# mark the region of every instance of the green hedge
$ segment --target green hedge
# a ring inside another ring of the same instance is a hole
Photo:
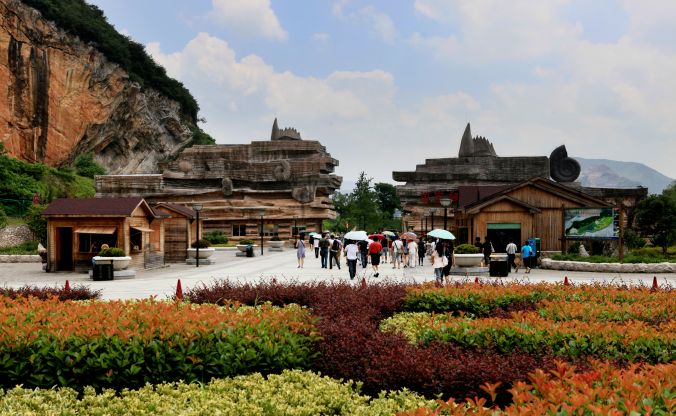
[[[517,294],[507,292],[494,298],[488,298],[478,293],[456,293],[437,290],[435,291],[426,291],[410,292],[405,299],[402,306],[402,311],[416,312],[456,313],[454,314],[467,313],[479,317],[486,316],[494,312],[497,308],[506,309],[517,306],[521,309],[525,306],[535,306],[538,302],[553,296],[543,291],[533,291],[527,294]]]
[[[68,415],[84,414],[95,415],[120,415],[124,414],[143,415],[322,415],[390,415],[424,406],[435,408],[437,404],[407,390],[385,394],[373,399],[359,393],[359,383],[343,382],[309,372],[284,370],[281,374],[265,376],[258,374],[213,380],[206,385],[179,383],[148,385],[138,390],[125,390],[118,395],[110,389],[98,395],[93,388],[86,388],[81,397],[77,391],[67,388],[44,390],[32,390],[18,387],[0,394],[0,414]]]

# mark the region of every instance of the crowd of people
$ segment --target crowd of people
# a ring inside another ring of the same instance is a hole
[[[351,280],[356,277],[358,265],[365,269],[371,266],[373,277],[379,277],[382,262],[391,264],[393,269],[412,268],[424,265],[425,257],[429,258],[432,264],[436,282],[441,285],[447,280],[453,265],[454,245],[452,240],[432,239],[426,241],[420,238],[401,238],[396,235],[387,236],[379,233],[370,235],[368,239],[354,240],[346,239],[339,234],[324,233],[320,236],[316,234],[310,236],[308,244],[314,251],[315,258],[320,259],[322,268],[326,269],[341,268],[341,257],[345,257],[345,261]],[[509,269],[518,272],[520,266],[516,262],[516,253],[520,251],[523,266],[526,273],[530,273],[532,260],[536,256],[527,240],[520,249],[511,241],[506,247]],[[482,265],[487,267],[490,263],[491,254],[495,251],[489,238],[485,237],[484,242],[478,236],[475,243],[484,257]],[[298,263],[298,268],[303,268],[306,255],[305,233],[300,233],[295,243]]]

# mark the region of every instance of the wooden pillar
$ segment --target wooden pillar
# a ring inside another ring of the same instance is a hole
[[[561,238],[560,236],[561,244],[561,255],[566,254],[566,248],[565,227],[565,206],[563,203],[561,206]]]
[[[622,204],[622,202],[620,202],[619,207],[619,260],[621,264],[623,262],[624,240],[624,214]]]

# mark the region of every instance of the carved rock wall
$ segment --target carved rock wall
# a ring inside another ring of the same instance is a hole
[[[40,13],[16,0],[0,0],[0,85],[6,86],[6,92],[0,95],[0,138],[10,155],[29,161],[55,165],[71,162],[80,152],[92,152],[96,160],[113,173],[156,172],[158,162],[174,155],[189,143],[192,135],[187,124],[181,121],[179,104],[151,90],[142,91],[118,65],[110,62],[97,50],[65,32],[41,17]]]

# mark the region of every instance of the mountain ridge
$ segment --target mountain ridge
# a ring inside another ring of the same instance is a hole
[[[590,187],[603,187],[630,188],[640,186],[647,187],[650,194],[659,194],[675,180],[642,163],[636,162],[629,162],[606,159],[592,159],[576,157],[581,166],[581,173],[578,180],[583,186]]]

